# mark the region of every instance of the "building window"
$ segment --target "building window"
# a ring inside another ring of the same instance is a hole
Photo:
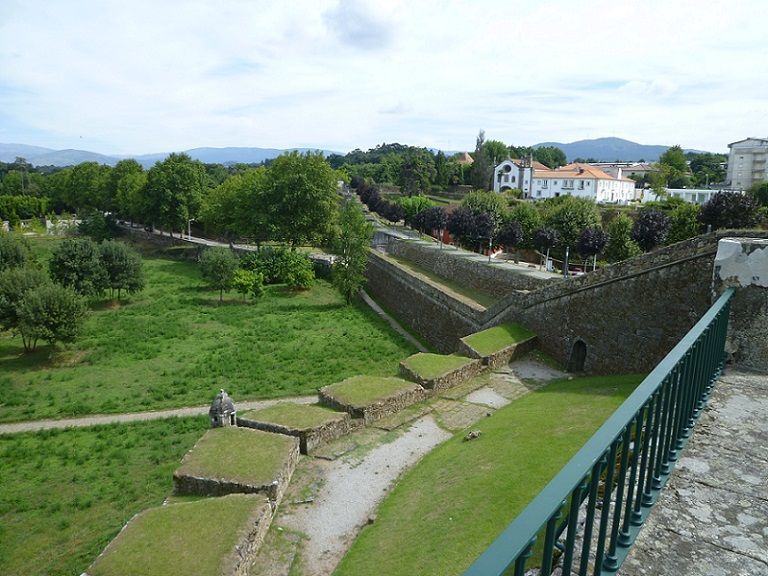
[[[584,188],[584,182],[582,179],[580,182],[579,180],[579,184],[578,188],[581,190],[585,189]]]

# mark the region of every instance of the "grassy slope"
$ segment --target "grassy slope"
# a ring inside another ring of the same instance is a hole
[[[175,576],[181,574],[192,574],[211,575],[220,573],[223,558],[230,554],[238,542],[238,535],[257,509],[263,506],[264,498],[257,495],[237,494],[219,498],[212,498],[160,507],[148,511],[130,525],[120,536],[114,547],[98,561],[89,574],[93,576],[142,576],[150,574],[154,576]]]
[[[279,434],[275,434],[247,428],[228,427],[209,430],[197,444],[194,450],[185,457],[185,462],[179,469],[179,473],[196,477],[219,478],[257,486],[269,484],[276,478],[288,459],[295,442],[295,438]]]
[[[254,304],[242,304],[234,294],[221,306],[216,305],[218,294],[204,289],[195,264],[158,258],[146,258],[147,289],[113,310],[103,304],[89,316],[81,338],[52,355],[47,348],[32,354],[24,354],[21,339],[0,334],[0,422],[86,414],[135,411],[204,404],[222,387],[238,400],[313,393],[319,387],[357,374],[396,375],[397,361],[416,351],[364,305],[347,306],[329,283],[320,280],[310,291],[294,293],[280,287],[268,287],[266,296]]]
[[[331,386],[329,391],[332,396],[343,403],[354,406],[365,406],[377,400],[388,397],[400,391],[413,388],[416,384],[397,378],[387,378],[356,376]]]
[[[337,570],[337,576],[362,576],[384,574],[393,576],[461,574],[560,469],[628,395],[641,380],[640,376],[587,377],[573,381],[558,381],[515,402],[479,423],[482,437],[472,442],[462,442],[463,432],[432,452],[404,477],[380,507],[376,523],[365,528]]]
[[[451,370],[459,368],[473,361],[473,360],[462,356],[419,353],[410,357],[403,361],[405,365],[425,379],[431,379],[442,375]]]
[[[527,339],[535,335],[534,333],[525,327],[514,324],[503,324],[471,335],[464,338],[463,340],[479,353],[483,355],[491,354],[500,350],[510,345]]]
[[[172,488],[172,474],[182,457],[194,444],[208,425],[207,418],[197,417],[97,427],[0,436],[0,571],[5,576],[68,576],[81,573],[134,514],[150,506],[159,505]]]
[[[347,415],[319,405],[308,405],[285,403],[279,403],[263,409],[246,412],[237,416],[243,418],[261,422],[276,424],[296,429],[304,429],[316,427],[332,421],[341,419]]]

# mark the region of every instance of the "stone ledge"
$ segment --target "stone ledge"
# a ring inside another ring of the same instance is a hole
[[[430,378],[426,378],[405,364],[408,360],[399,362],[399,372],[402,377],[410,380],[418,384],[424,388],[435,392],[445,390],[461,384],[480,373],[483,369],[482,363],[479,359],[467,358],[468,362],[457,368],[451,369],[436,377]]]
[[[346,385],[354,385],[354,378],[324,387],[319,392],[320,403],[331,408],[347,412],[354,419],[361,419],[366,425],[382,418],[392,415],[409,406],[426,398],[426,392],[420,385],[402,380],[401,382],[407,385],[393,392],[384,394],[366,403],[359,404],[346,401],[337,394]],[[395,378],[383,379],[384,380],[400,380]]]
[[[536,346],[538,339],[536,335],[529,338],[505,347],[491,354],[483,355],[461,339],[458,352],[473,358],[480,359],[483,365],[492,370],[498,368],[507,364],[514,359],[518,358],[532,351]]]

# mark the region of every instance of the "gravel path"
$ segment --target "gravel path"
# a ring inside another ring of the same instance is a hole
[[[60,429],[74,427],[86,427],[105,424],[133,422],[184,416],[193,416],[207,414],[211,405],[200,406],[156,411],[120,414],[98,415],[72,419],[46,420],[39,420],[4,424],[0,424],[0,434],[10,434],[23,432],[38,431],[48,429]],[[317,395],[309,396],[291,397],[257,401],[236,402],[237,410],[241,412],[248,410],[263,408],[279,402],[289,402],[303,404],[309,404],[317,402]]]
[[[380,445],[369,452],[360,460],[316,461],[322,466],[325,478],[322,487],[311,505],[292,508],[279,519],[281,525],[304,533],[309,536],[303,547],[304,576],[330,575],[361,528],[374,513],[381,501],[400,475],[440,443],[450,438],[451,434],[438,426],[430,415],[418,420],[406,431],[394,441]]]

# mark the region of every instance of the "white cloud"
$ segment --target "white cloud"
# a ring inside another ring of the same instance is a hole
[[[358,0],[241,1],[169,1],[27,0],[5,2],[0,21],[0,141],[19,141],[47,146],[90,148],[106,152],[143,152],[207,146],[319,146],[344,150],[392,141],[456,149],[472,148],[478,128],[485,128],[489,137],[517,144],[617,135],[645,143],[679,143],[687,147],[718,150],[747,135],[768,136],[768,115],[764,101],[768,79],[762,72],[768,55],[768,44],[759,17],[763,0],[724,4],[664,0],[504,1],[423,0],[418,2]]]

